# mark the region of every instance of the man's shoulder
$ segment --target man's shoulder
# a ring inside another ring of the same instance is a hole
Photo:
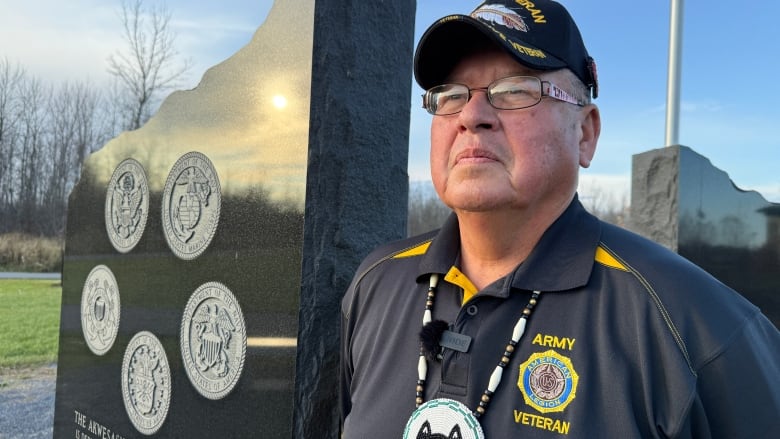
[[[723,319],[743,320],[752,316],[759,311],[756,307],[736,291],[696,264],[668,248],[635,233],[613,225],[605,225],[602,230],[600,246],[605,249],[629,271],[658,304],[669,312],[672,317],[683,319],[689,317],[688,309],[693,306],[702,314]]]
[[[377,247],[368,254],[364,259],[356,272],[355,278],[361,277],[384,262],[394,260],[406,260],[410,258],[416,258],[425,254],[430,244],[436,236],[437,231],[433,231],[407,238],[386,243]]]
[[[703,271],[691,262],[670,249],[637,233],[613,224],[602,222],[601,239],[599,245],[612,253],[628,266],[640,272],[645,272],[654,268],[678,266],[682,269],[696,272],[700,271],[707,276]]]
[[[385,243],[375,248],[366,256],[361,264],[361,268],[375,264],[386,260],[399,259],[420,256],[424,255],[433,239],[437,236],[438,230],[434,230],[426,233],[406,238]]]
[[[647,293],[644,297],[653,301],[669,328],[677,336],[693,367],[697,368],[716,351],[724,349],[723,344],[745,325],[756,320],[760,310],[737,292],[688,259],[661,245],[627,230],[611,225],[603,227],[601,246],[609,251],[636,279],[641,290]]]

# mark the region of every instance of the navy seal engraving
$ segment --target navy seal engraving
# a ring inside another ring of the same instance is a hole
[[[245,359],[247,338],[244,318],[236,298],[227,287],[217,282],[209,282],[199,287],[190,297],[183,313],[180,339],[182,355],[186,373],[195,389],[205,397],[213,400],[223,398],[233,389],[241,375]]]
[[[121,383],[122,387],[122,394],[126,411],[131,422],[138,431],[146,435],[151,435],[157,432],[165,421],[170,406],[171,396],[171,372],[166,354],[160,342],[155,335],[147,331],[141,331],[132,338],[127,347],[123,358]]]
[[[189,260],[196,258],[207,248],[216,232],[219,221],[221,206],[221,190],[218,175],[211,161],[200,152],[190,152],[185,154],[176,161],[167,178],[162,197],[162,218],[164,234],[169,247],[175,255],[182,259]]]
[[[120,317],[120,300],[116,278],[106,265],[98,265],[92,269],[88,275],[83,288],[80,309],[82,330],[87,345],[92,352],[97,355],[103,355],[112,347],[117,335]]]
[[[149,192],[147,179],[144,169],[139,162],[130,158],[121,162],[114,171],[108,185],[105,203],[105,222],[109,240],[115,249],[121,253],[126,253],[132,250],[139,242],[145,228],[148,216]]]

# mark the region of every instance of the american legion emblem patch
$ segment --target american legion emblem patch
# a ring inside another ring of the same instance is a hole
[[[532,354],[527,360],[519,366],[519,374],[518,385],[527,404],[542,413],[557,412],[562,412],[575,397],[579,378],[570,359],[552,350]]]

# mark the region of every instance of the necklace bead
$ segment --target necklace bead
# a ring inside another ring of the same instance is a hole
[[[538,302],[541,291],[534,291],[528,303],[523,310],[514,328],[512,336],[497,366],[491,375],[488,385],[480,399],[477,407],[472,413],[476,419],[485,414],[492,396],[500,383],[504,368],[509,365],[517,344],[524,334],[527,321]],[[424,402],[424,392],[427,375],[427,363],[424,349],[421,343],[420,356],[418,362],[418,377],[415,402],[418,409]],[[423,326],[432,321],[432,315],[436,291],[439,278],[439,274],[432,274],[430,278],[425,309],[423,316]]]

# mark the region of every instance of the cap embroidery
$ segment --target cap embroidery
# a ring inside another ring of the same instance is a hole
[[[598,87],[598,76],[596,62],[592,57],[588,57],[588,68],[591,74],[593,80],[592,91],[592,96],[594,99],[598,97],[599,90]]]
[[[528,31],[528,27],[523,19],[519,14],[504,6],[496,4],[484,5],[471,13],[472,18],[479,18],[483,20],[505,26],[506,27],[526,32]]]
[[[546,23],[545,17],[539,9],[535,9],[536,5],[532,2],[527,0],[516,0],[516,3],[522,6],[532,14],[535,23]]]

